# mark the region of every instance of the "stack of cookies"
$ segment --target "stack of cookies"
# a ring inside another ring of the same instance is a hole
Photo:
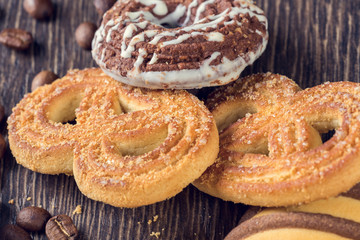
[[[349,190],[360,181],[360,171],[356,169],[360,162],[360,84],[347,82],[329,83],[302,91],[296,83],[284,76],[268,73],[254,75],[237,80],[245,67],[253,63],[264,51],[268,41],[267,20],[262,10],[247,0],[181,0],[172,1],[120,0],[106,13],[92,43],[92,55],[101,69],[71,70],[66,76],[27,95],[14,109],[8,121],[10,147],[18,163],[39,173],[73,175],[80,190],[90,198],[120,207],[138,207],[171,198],[192,182],[200,190],[227,201],[265,207],[280,207],[297,205],[336,196]],[[225,84],[208,96],[205,104],[184,90]],[[261,231],[261,227],[247,233],[250,219],[229,235],[227,239],[242,239]],[[309,207],[314,214],[296,218],[311,222],[321,218],[313,207]],[[288,214],[276,219],[285,219],[293,211],[304,211],[296,207],[273,210]],[[357,226],[356,219],[339,216],[349,229]],[[338,196],[325,201],[330,210],[324,213],[330,214]],[[322,134],[335,129],[335,134],[323,144]],[[275,218],[268,217],[260,222],[271,226]],[[279,231],[285,226],[278,221],[272,229]],[[334,230],[331,234],[352,237]],[[300,224],[302,229],[310,224]],[[319,226],[318,231],[328,231]]]

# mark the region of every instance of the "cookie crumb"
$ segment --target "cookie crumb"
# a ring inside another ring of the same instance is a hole
[[[149,226],[152,222],[151,218],[150,220],[147,221],[149,222],[147,222]]]
[[[136,223],[139,225],[142,223],[139,221]]]
[[[154,236],[158,239],[160,235],[160,232],[153,232],[149,235],[152,236]]]
[[[10,199],[8,202],[8,204],[13,205],[15,201],[13,200],[15,199]]]
[[[82,209],[81,205],[77,205],[75,209],[72,214],[74,215],[77,214],[81,214],[82,213]]]
[[[156,216],[153,216],[153,222],[156,222],[158,219],[158,215],[154,215]]]
[[[27,201],[31,201],[33,199],[31,197],[27,197],[26,199]]]

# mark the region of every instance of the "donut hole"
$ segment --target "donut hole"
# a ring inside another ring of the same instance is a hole
[[[47,110],[47,116],[49,120],[58,123],[69,124],[74,125],[77,123],[76,120],[76,111],[75,111],[80,105],[81,101],[83,98],[82,94],[76,93],[68,93],[57,96],[50,104]]]
[[[176,21],[172,22],[167,22],[159,24],[164,28],[169,29],[171,29],[181,27]]]

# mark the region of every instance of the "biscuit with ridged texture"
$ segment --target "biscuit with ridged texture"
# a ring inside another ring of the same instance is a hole
[[[358,167],[360,162],[360,83],[344,82],[325,83],[321,85],[301,91],[299,87],[291,80],[283,76],[269,73],[249,76],[235,83],[215,91],[210,97],[207,104],[213,114],[220,132],[220,150],[217,161],[193,184],[204,192],[228,201],[239,202],[251,205],[266,206],[284,206],[308,202],[337,195],[342,192],[346,191],[360,181],[360,171]],[[335,133],[328,141],[322,143],[321,134],[335,129]]]
[[[131,87],[118,82],[109,77],[99,69],[86,69],[81,71],[72,69],[66,76],[50,85],[44,86],[25,96],[14,109],[8,121],[10,147],[18,163],[34,171],[51,174],[73,174],[80,190],[89,197],[118,207],[134,207],[149,204],[172,197],[197,178],[213,163],[218,152],[218,134],[214,119],[203,103],[194,96],[184,91],[159,91]]]

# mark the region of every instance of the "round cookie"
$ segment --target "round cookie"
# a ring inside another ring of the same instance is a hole
[[[18,163],[34,171],[51,174],[73,174],[80,190],[89,197],[118,207],[134,207],[149,204],[172,197],[197,178],[213,163],[218,152],[218,134],[214,119],[201,101],[185,91],[159,91],[131,87],[114,80],[98,69],[86,69],[81,71],[73,69],[64,77],[49,85],[44,86],[25,96],[15,108],[8,120],[9,140],[11,150]]]
[[[347,194],[331,198],[324,200],[320,200],[304,205],[286,208],[278,208],[262,209],[253,207],[244,215],[245,219],[242,218],[239,226],[235,228],[226,236],[225,240],[246,240],[279,239],[287,239],[291,240],[304,239],[334,240],[353,239],[360,239],[360,200],[359,195],[354,193],[360,192],[360,184],[356,184]]]
[[[358,167],[360,162],[360,84],[349,82],[328,83],[301,91],[293,81],[283,76],[269,73],[253,75],[242,79],[228,86],[217,89],[209,98],[206,104],[214,115],[220,134],[220,150],[217,161],[193,184],[198,188],[211,195],[230,201],[260,206],[284,206],[308,202],[337,195],[342,192],[346,191],[360,181],[360,172]],[[334,129],[335,133],[328,141],[322,143],[321,133],[325,133]]]
[[[152,1],[138,0],[132,1],[120,0],[105,14],[101,25],[94,37],[92,55],[99,66],[108,74],[117,80],[130,85],[151,88],[162,88],[186,89],[222,85],[237,79],[245,67],[253,63],[264,51],[268,41],[267,20],[262,10],[247,0],[160,0]]]

